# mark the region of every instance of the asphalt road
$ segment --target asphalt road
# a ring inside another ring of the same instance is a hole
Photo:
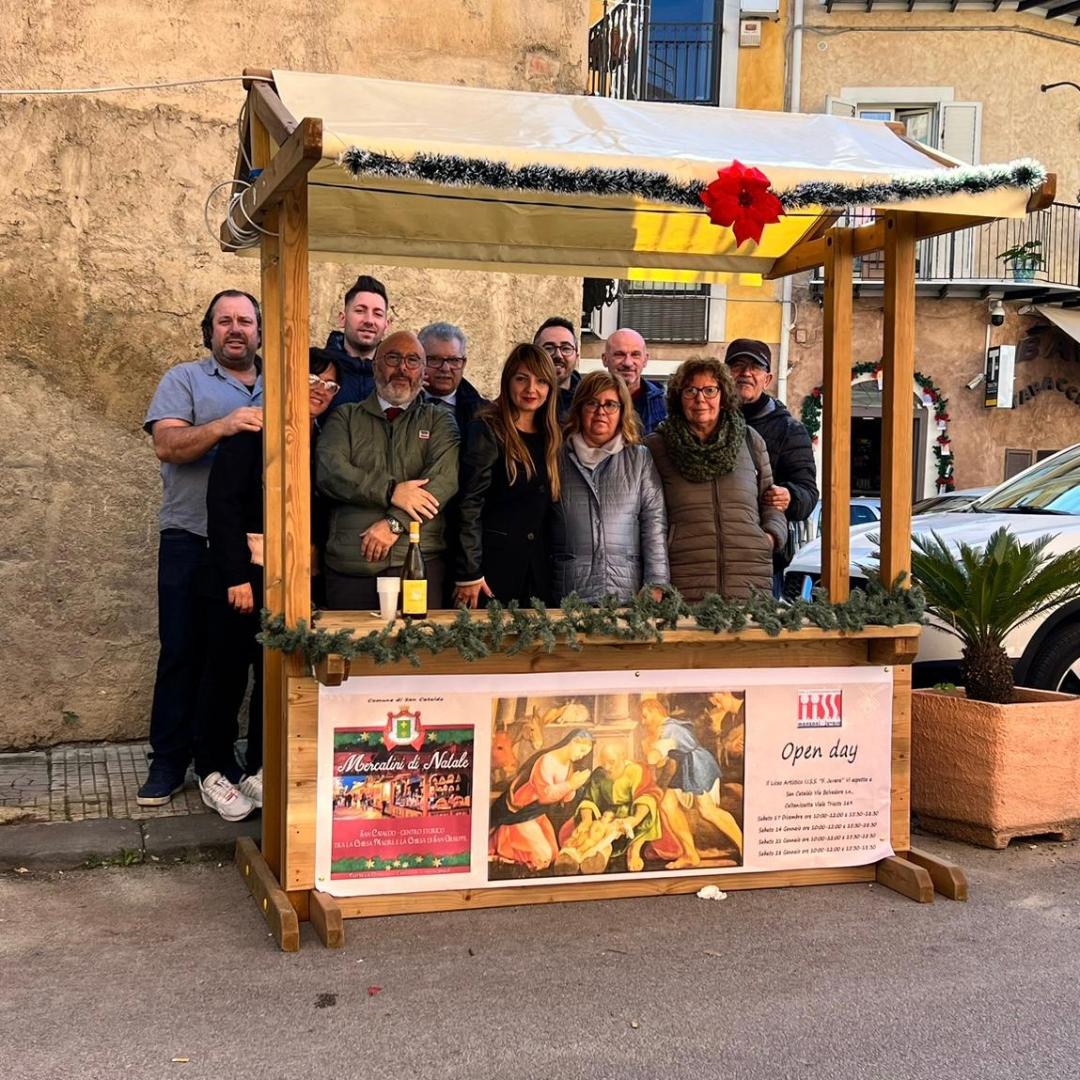
[[[920,843],[960,862],[970,873],[972,900],[919,906],[877,885],[732,892],[724,902],[687,897],[578,904],[347,922],[345,949],[327,952],[307,926],[300,954],[279,953],[232,865],[147,866],[0,878],[0,1075],[6,1080],[117,1078],[395,1078],[453,1080],[499,1078],[854,1080],[906,1078],[1074,1080],[1080,1076],[1080,845],[1042,844],[991,852],[925,839]]]

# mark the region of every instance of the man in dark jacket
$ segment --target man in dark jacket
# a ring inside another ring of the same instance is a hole
[[[436,322],[422,328],[418,335],[425,354],[425,400],[445,408],[453,413],[462,439],[481,406],[488,402],[471,383],[463,377],[467,359],[467,343],[465,334],[458,326],[444,322]],[[455,566],[458,553],[460,523],[457,497],[443,508],[447,548],[446,565],[451,568]],[[445,593],[440,602],[447,607],[453,607],[454,576],[451,572],[446,578]]]
[[[387,291],[383,283],[370,275],[360,275],[345,295],[342,311],[339,315],[339,329],[329,335],[325,347],[331,353],[337,370],[340,389],[332,401],[332,409],[344,404],[363,402],[375,389],[372,365],[376,349],[384,337],[390,321]]]
[[[554,363],[559,389],[558,415],[561,422],[569,413],[574,393],[581,378],[577,370],[579,355],[578,340],[573,323],[562,317],[554,316],[546,320],[537,330],[532,342],[548,353]]]
[[[740,396],[744,419],[765,441],[775,481],[765,496],[766,504],[782,511],[790,524],[809,518],[819,498],[816,476],[816,467],[810,437],[804,426],[792,416],[784,405],[765,392],[773,380],[771,369],[771,353],[768,345],[759,340],[742,338],[733,340],[728,346],[725,361],[735,381]],[[791,557],[790,544],[774,553],[774,593],[779,597],[782,574]]]
[[[425,370],[424,379],[426,400],[446,406],[454,413],[459,431],[463,434],[481,406],[488,402],[471,383],[463,377],[467,359],[467,345],[465,333],[458,327],[446,322],[436,322],[422,328],[418,335],[425,354]]]

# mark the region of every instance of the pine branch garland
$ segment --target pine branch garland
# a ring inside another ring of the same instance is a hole
[[[926,603],[920,587],[903,588],[901,579],[889,590],[872,576],[865,590],[854,590],[847,602],[831,603],[824,589],[815,589],[812,600],[778,601],[766,592],[755,591],[748,602],[728,600],[714,593],[697,603],[687,603],[675,589],[666,586],[658,602],[644,591],[623,607],[611,596],[592,606],[575,594],[565,598],[559,617],[553,617],[546,605],[535,599],[530,607],[492,602],[484,612],[459,612],[451,624],[441,625],[428,621],[406,623],[392,622],[381,630],[361,634],[345,628],[331,633],[301,619],[294,628],[286,625],[283,616],[263,611],[259,641],[266,647],[290,654],[299,653],[313,666],[331,654],[350,660],[365,656],[378,665],[405,661],[415,667],[422,666],[421,653],[433,655],[455,650],[467,663],[495,654],[511,656],[538,647],[551,654],[560,644],[579,651],[584,637],[597,636],[627,642],[663,642],[665,630],[673,629],[680,618],[688,618],[701,630],[718,633],[757,628],[774,637],[786,630],[796,631],[809,626],[827,630],[859,631],[870,625],[922,624]]]
[[[680,182],[661,172],[636,169],[577,168],[541,165],[511,166],[505,162],[448,155],[421,153],[405,159],[352,146],[341,154],[338,161],[352,176],[420,180],[443,186],[571,195],[637,198],[652,202],[702,209],[701,193],[707,185],[700,181]],[[882,205],[955,194],[978,194],[1007,187],[1036,191],[1046,179],[1046,169],[1034,159],[1019,159],[1006,164],[963,167],[897,175],[884,182],[850,183],[811,181],[775,193],[787,212],[808,207],[835,208]]]

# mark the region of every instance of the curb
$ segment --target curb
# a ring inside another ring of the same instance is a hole
[[[0,827],[0,871],[29,870],[50,871],[80,869],[101,865],[133,865],[149,860],[231,858],[236,841],[240,836],[251,836],[257,843],[261,835],[261,821],[258,814],[236,823],[225,822],[217,814],[198,814],[137,821],[126,819],[96,819],[74,822],[15,824]]]

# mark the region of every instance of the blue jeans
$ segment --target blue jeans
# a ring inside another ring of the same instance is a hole
[[[156,674],[150,722],[151,757],[156,768],[165,768],[182,778],[192,758],[194,710],[205,658],[205,600],[201,592],[207,549],[205,538],[180,529],[166,529],[161,532],[158,560],[158,603],[160,651]]]

